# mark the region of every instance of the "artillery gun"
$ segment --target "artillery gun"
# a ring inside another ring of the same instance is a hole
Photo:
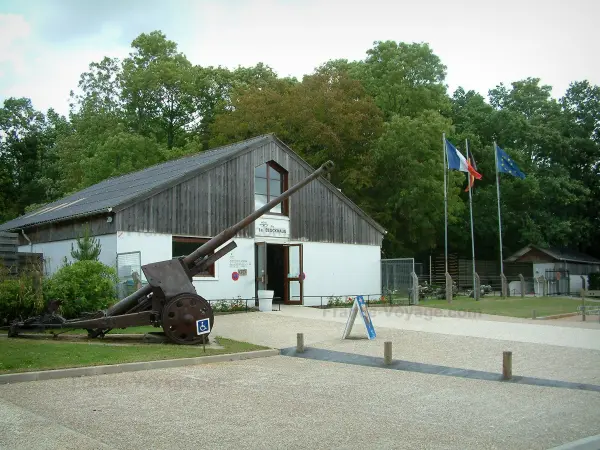
[[[238,246],[232,241],[218,250],[217,249],[230,240],[241,230],[249,226],[263,215],[312,181],[333,169],[333,163],[328,161],[310,175],[239,222],[214,237],[187,256],[141,266],[149,283],[107,309],[68,321],[57,313],[59,302],[52,302],[45,314],[29,318],[21,322],[15,320],[8,328],[9,337],[17,336],[21,330],[31,330],[40,331],[62,329],[86,329],[90,338],[102,337],[111,330],[144,325],[151,325],[162,328],[168,339],[174,343],[192,345],[207,342],[210,331],[214,326],[214,314],[210,303],[197,293],[192,283],[192,277],[205,270]]]

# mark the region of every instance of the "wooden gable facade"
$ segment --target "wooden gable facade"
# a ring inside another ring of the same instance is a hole
[[[312,173],[312,169],[300,158],[277,139],[273,138],[215,165],[200,173],[169,186],[116,210],[115,224],[117,231],[150,232],[189,236],[212,237],[246,217],[254,211],[254,168],[268,162],[274,162],[287,172],[287,185],[291,187]],[[322,178],[312,182],[289,198],[290,239],[315,242],[380,245],[385,231],[332,185]],[[250,226],[240,232],[237,237],[254,238],[254,227]]]

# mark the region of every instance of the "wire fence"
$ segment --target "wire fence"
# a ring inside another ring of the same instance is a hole
[[[408,298],[414,287],[411,275],[415,270],[415,263],[414,258],[398,258],[394,259],[381,259],[381,291],[386,295],[404,297]],[[419,265],[417,269],[422,270],[422,265]]]

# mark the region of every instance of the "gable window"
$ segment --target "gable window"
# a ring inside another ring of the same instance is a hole
[[[287,172],[273,161],[270,161],[255,168],[255,209],[258,209],[277,197],[287,189]],[[287,214],[288,209],[287,204],[287,199],[273,208],[269,213],[282,214]]]
[[[199,247],[208,241],[209,239],[173,236],[172,239],[172,258],[184,257],[192,253]],[[204,277],[215,278],[215,266],[213,264],[204,271],[193,276],[196,277]]]

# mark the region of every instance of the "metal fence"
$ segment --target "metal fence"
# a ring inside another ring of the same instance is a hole
[[[304,296],[304,307],[325,308],[340,308],[352,306],[356,297],[361,296],[368,306],[377,305],[400,306],[405,306],[413,304],[412,298],[389,294],[377,293],[375,294],[324,295],[322,296]],[[249,312],[258,310],[258,297],[251,297],[249,298],[219,299],[205,299],[211,304],[213,311],[221,313],[234,312]],[[273,297],[272,301],[273,311],[279,311],[283,303],[283,299],[279,297]]]
[[[415,271],[415,263],[414,258],[398,258],[394,259],[381,259],[381,292],[386,295],[391,295],[408,298],[414,288],[412,280],[411,273]],[[419,268],[422,270],[422,264]]]

